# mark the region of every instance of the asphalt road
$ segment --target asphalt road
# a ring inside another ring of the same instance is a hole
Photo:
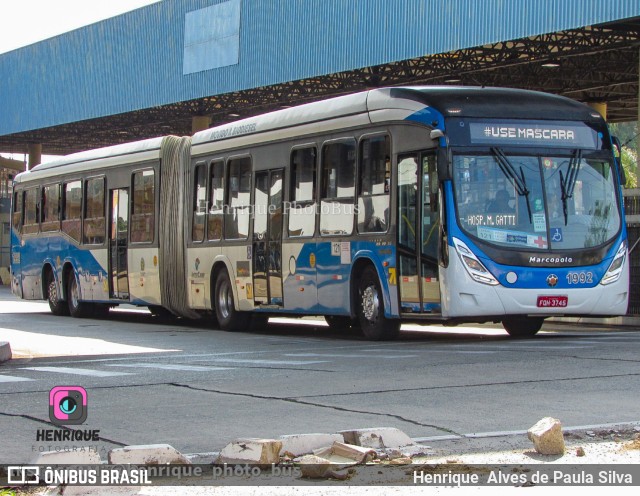
[[[0,291],[0,341],[10,341],[14,351],[34,357],[15,359],[0,365],[0,463],[28,462],[37,452],[69,446],[93,446],[106,459],[107,449],[134,444],[168,443],[184,453],[215,452],[237,437],[274,437],[292,433],[335,432],[346,429],[384,426],[397,427],[413,437],[423,437],[526,429],[544,416],[554,416],[567,427],[640,421],[640,332],[627,328],[581,327],[547,323],[534,340],[512,341],[499,326],[444,328],[439,326],[407,327],[396,342],[372,343],[357,336],[332,333],[321,321],[273,320],[264,330],[234,334],[209,328],[205,322],[158,321],[145,311],[113,311],[108,321],[51,316],[46,303],[17,301],[4,287]],[[37,441],[37,429],[51,429],[48,410],[49,390],[56,386],[82,386],[88,391],[88,417],[81,429],[99,429],[101,441],[85,443]]]

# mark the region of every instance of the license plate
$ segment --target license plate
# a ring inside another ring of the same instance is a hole
[[[537,301],[537,307],[546,308],[558,308],[567,307],[568,303],[568,296],[538,296]]]

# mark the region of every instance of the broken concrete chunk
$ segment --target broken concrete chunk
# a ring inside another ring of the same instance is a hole
[[[313,453],[314,450],[330,446],[336,441],[341,442],[343,441],[343,436],[339,434],[331,434],[315,433],[313,434],[300,434],[281,436],[280,440],[282,443],[281,453],[283,456],[285,452],[287,452],[297,456]]]
[[[306,455],[296,460],[298,461],[300,470],[303,477],[315,479],[325,479],[334,478],[340,480],[344,480],[348,478],[348,473],[340,473],[336,471],[334,465],[327,459],[314,455]]]
[[[535,450],[539,453],[545,455],[563,455],[565,450],[565,445],[560,420],[549,417],[545,417],[539,421],[528,430],[528,437],[534,444]]]
[[[282,446],[282,442],[278,440],[272,439],[245,438],[236,440],[224,447],[217,458],[216,463],[220,464],[224,463],[231,464],[254,464],[266,466],[279,462],[279,456]]]
[[[394,448],[398,448],[415,444],[410,437],[403,432],[396,428],[385,427],[379,428],[372,428],[340,431],[343,437],[345,442],[354,445],[375,449]]]
[[[329,447],[314,451],[314,455],[324,458],[333,463],[344,464],[360,464],[375,459],[377,455],[375,450],[358,446],[348,444],[336,441]]]
[[[167,444],[156,444],[154,445],[142,445],[128,446],[121,448],[111,450],[108,455],[108,462],[111,464],[132,464],[145,465],[168,464],[191,464],[191,461],[173,447]]]

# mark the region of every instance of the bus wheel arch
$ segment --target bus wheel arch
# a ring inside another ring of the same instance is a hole
[[[219,328],[223,330],[230,331],[244,330],[248,328],[250,321],[251,313],[237,310],[237,299],[229,273],[225,263],[221,262],[215,264],[212,273],[212,306]]]
[[[352,311],[355,315],[365,337],[371,340],[388,340],[395,339],[398,335],[400,327],[400,319],[387,319],[384,314],[387,303],[384,298],[383,287],[378,272],[372,262],[367,259],[360,259],[354,265],[352,275],[351,292],[352,300],[351,305]]]

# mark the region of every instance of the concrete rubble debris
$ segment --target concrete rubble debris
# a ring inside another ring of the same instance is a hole
[[[276,464],[280,462],[279,454],[282,448],[282,441],[271,439],[249,438],[242,438],[234,441],[228,444],[223,449],[216,460],[216,464],[253,464],[263,466],[271,466],[271,464]]]
[[[325,479],[334,478],[340,480],[348,479],[349,473],[340,473],[336,471],[337,467],[329,460],[315,455],[305,455],[295,461],[299,464],[302,477],[316,479]]]
[[[377,456],[376,451],[372,449],[348,444],[336,441],[332,446],[313,451],[315,455],[324,458],[333,463],[346,464],[359,464],[366,463],[376,458]]]
[[[350,444],[374,449],[397,448],[416,445],[412,439],[398,428],[384,427],[380,428],[373,428],[339,431],[344,438],[344,442]]]
[[[561,422],[557,419],[549,417],[544,417],[528,430],[528,437],[534,444],[535,450],[539,453],[545,455],[562,455],[565,451],[565,445],[562,431]]]
[[[428,446],[423,446],[415,443],[409,436],[399,429],[390,427],[380,427],[376,428],[370,428],[340,431],[346,443],[369,448],[377,450],[379,454],[386,453],[390,458],[409,457],[432,455],[433,453]]]
[[[156,444],[152,445],[142,445],[128,446],[111,450],[108,455],[108,460],[110,464],[132,464],[145,465],[168,464],[191,464],[191,461],[170,445],[166,444]]]
[[[9,361],[12,357],[12,353],[10,343],[2,341],[0,341],[0,363],[7,361]]]
[[[311,433],[313,434],[298,434],[281,436],[279,439],[282,443],[280,454],[283,455],[287,453],[295,457],[312,453],[318,449],[330,446],[336,441],[343,442],[343,436],[338,434]]]

